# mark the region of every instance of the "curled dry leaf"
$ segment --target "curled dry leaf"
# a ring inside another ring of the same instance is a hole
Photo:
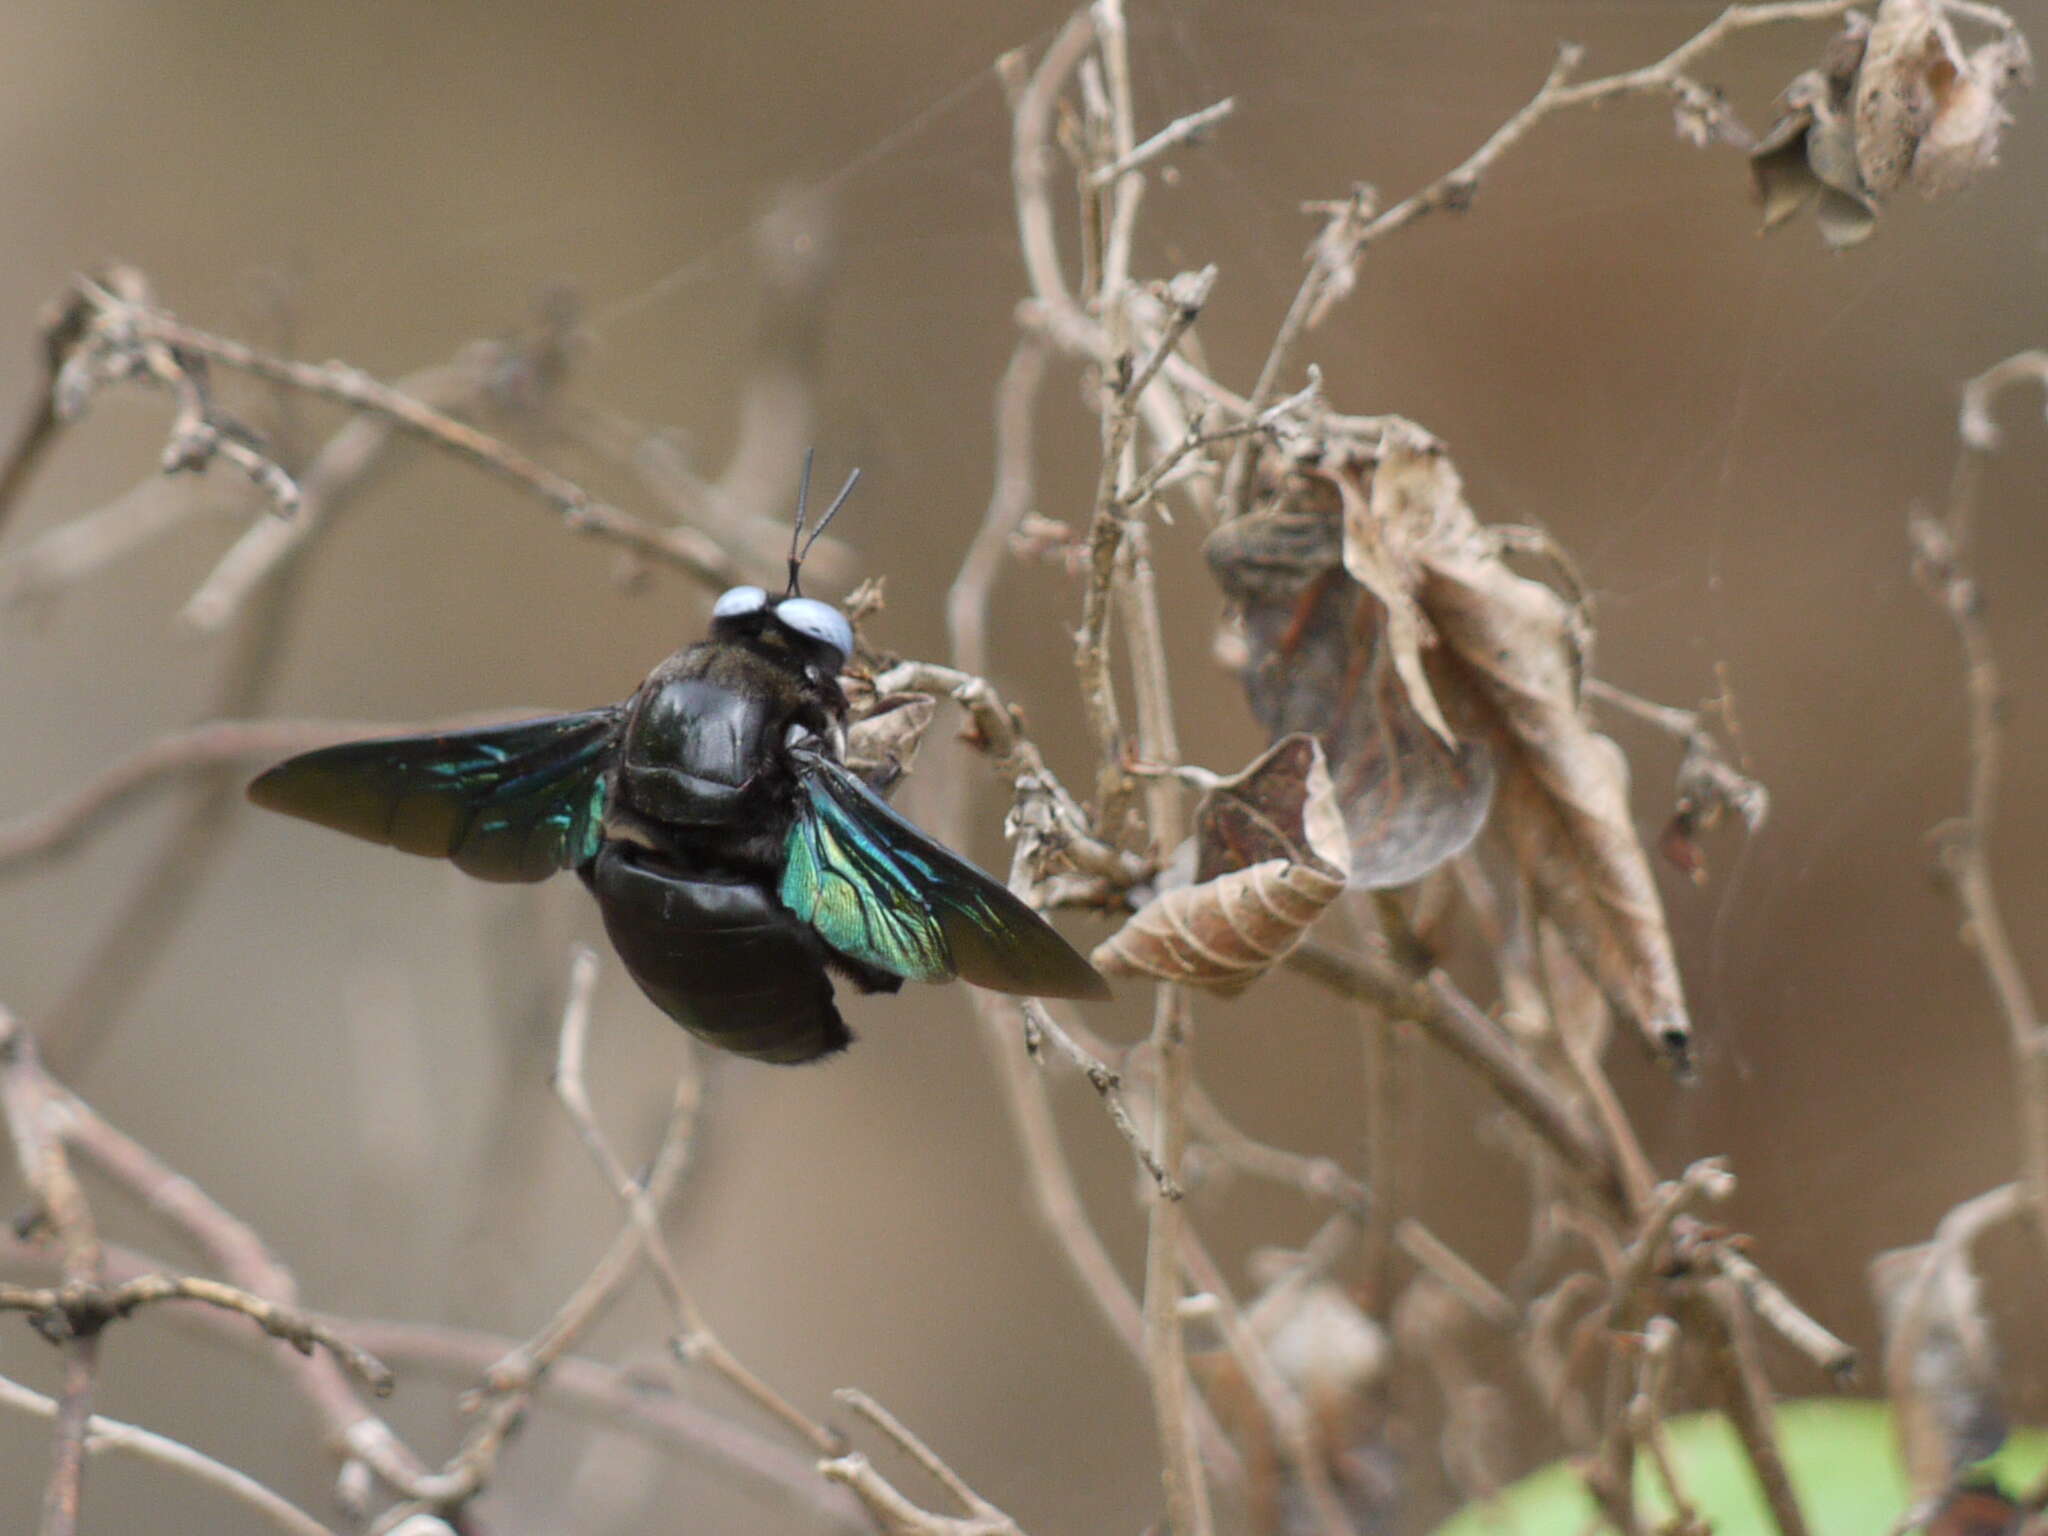
[[[2012,85],[2029,77],[2031,69],[2024,37],[2013,32],[1970,53],[1960,69],[1938,88],[1934,116],[1914,155],[1911,178],[1917,191],[1930,198],[1947,195],[1969,184],[1996,163],[1999,141],[2010,118],[2001,101]]]
[[[2007,26],[1992,40],[1966,53],[1944,0],[1883,0],[1872,22],[1852,11],[1816,69],[1796,77],[1781,99],[1781,116],[1751,151],[1752,176],[1768,230],[1812,204],[1825,241],[1836,249],[1859,243],[1872,232],[1882,197],[1909,184],[1927,197],[1958,191],[1995,163],[2001,133],[2009,118],[2002,101],[2014,84],[2029,78],[2030,60],[2024,36]]]
[[[1916,1504],[1927,1504],[1953,1489],[1968,1467],[1997,1451],[2008,1431],[2000,1402],[1999,1362],[1970,1254],[1971,1241],[1984,1227],[2020,1208],[2013,1189],[2008,1187],[1960,1205],[1944,1219],[1933,1242],[1879,1254],[1870,1265],[1870,1281],[1883,1326],[1885,1375],[1904,1464]]]
[[[1581,706],[1578,616],[1551,587],[1513,572],[1464,499],[1459,475],[1439,443],[1411,425],[1384,431],[1374,466],[1353,459],[1343,473],[1370,482],[1369,497],[1353,496],[1346,506],[1376,525],[1377,538],[1412,551],[1419,603],[1443,645],[1439,675],[1489,718],[1503,772],[1495,822],[1547,913],[1578,959],[1622,1014],[1676,1065],[1684,1061],[1691,1030],[1662,903],[1630,814],[1625,761],[1615,744],[1591,728]]]
[[[1880,196],[1906,184],[1918,145],[1934,122],[1937,80],[1956,74],[1959,48],[1952,29],[1935,0],[1883,0],[1876,12],[1854,90],[1854,122],[1858,162],[1866,185]]]
[[[1215,530],[1204,553],[1242,623],[1242,637],[1228,637],[1243,657],[1242,679],[1253,713],[1275,740],[1302,731],[1322,741],[1350,842],[1350,884],[1361,889],[1387,888],[1410,884],[1470,845],[1484,825],[1494,788],[1493,756],[1471,732],[1455,733],[1427,687],[1418,706],[1404,682],[1427,668],[1428,625],[1404,590],[1396,552],[1372,549],[1352,558],[1397,605],[1384,611],[1363,582],[1346,569],[1341,497],[1335,480],[1310,470],[1289,470],[1254,511]],[[1396,611],[1403,617],[1383,623],[1381,613]]]
[[[1866,185],[1880,195],[1909,183],[1930,198],[1959,189],[1995,163],[1999,139],[2009,118],[2001,102],[2005,93],[2030,72],[2025,38],[2011,30],[1967,53],[1959,40],[1946,6],[1937,0],[1883,0],[1872,26],[1853,96],[1857,157]]]
[[[1092,961],[1105,975],[1139,976],[1227,990],[1242,988],[1286,955],[1345,888],[1349,850],[1321,745],[1309,736],[1287,736],[1240,774],[1217,784],[1198,809],[1193,882],[1164,890],[1094,950]]]
[[[1864,185],[1856,160],[1854,132],[1844,107],[1841,89],[1822,71],[1810,71],[1795,79],[1782,98],[1782,114],[1751,151],[1750,162],[1754,187],[1763,212],[1763,228],[1772,230],[1812,204],[1823,240],[1834,250],[1861,243],[1874,229],[1879,206]]]

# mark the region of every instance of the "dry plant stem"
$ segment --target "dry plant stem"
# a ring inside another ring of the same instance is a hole
[[[1014,1046],[1024,1026],[1018,999],[974,989],[971,993],[1015,1126],[1036,1210],[1098,1312],[1142,1368],[1146,1360],[1142,1311],[1089,1217],[1062,1142],[1042,1074]],[[1222,1482],[1242,1483],[1242,1468],[1234,1449],[1206,1404],[1196,1397],[1192,1407],[1206,1463]]]
[[[1344,955],[1309,942],[1287,956],[1287,967],[1345,996],[1355,997],[1413,1021],[1423,1032],[1474,1070],[1559,1158],[1561,1162],[1616,1219],[1626,1217],[1626,1192],[1611,1150],[1589,1133],[1550,1084],[1492,1021],[1439,972],[1422,979],[1410,976],[1383,955]]]
[[[1284,316],[1244,412],[1255,416],[1270,401],[1295,347],[1355,285],[1356,266],[1369,246],[1434,212],[1467,207],[1494,164],[1544,118],[1563,108],[1597,104],[1622,96],[1642,94],[1706,95],[1688,72],[1692,65],[1739,30],[1780,23],[1825,21],[1848,12],[1856,0],[1797,0],[1793,3],[1732,4],[1709,25],[1656,62],[1637,69],[1575,84],[1567,83],[1580,60],[1580,49],[1562,47],[1537,94],[1507,119],[1465,160],[1402,200],[1373,214],[1358,197],[1337,211],[1315,243],[1311,265]],[[1250,462],[1248,448],[1242,446],[1233,456],[1225,481],[1226,516],[1242,511]]]
[[[1942,519],[1914,518],[1915,573],[1952,622],[1964,657],[1970,774],[1963,817],[1943,830],[1942,856],[1966,918],[1966,940],[1978,955],[2006,1026],[2012,1059],[2022,1146],[2022,1179],[2040,1242],[2048,1250],[2048,1035],[2004,918],[1988,862],[2001,768],[2003,687],[1972,559],[1983,470],[1999,439],[1991,409],[2000,390],[2029,378],[2048,383],[2048,352],[2029,352],[2009,358],[1966,385],[1960,430],[1963,444]]]
[[[1715,1245],[1712,1258],[1720,1273],[1735,1285],[1751,1312],[1838,1384],[1853,1380],[1859,1363],[1858,1350],[1836,1336],[1796,1304],[1775,1282],[1742,1254],[1724,1243]]]
[[[86,1420],[82,1446],[87,1457],[109,1452],[120,1452],[175,1471],[215,1489],[259,1515],[288,1536],[335,1536],[333,1530],[245,1473],[217,1461],[176,1440],[124,1422],[95,1415]],[[35,1416],[54,1419],[60,1409],[56,1401],[0,1376],[0,1405]]]
[[[630,1219],[591,1272],[534,1337],[493,1365],[490,1375],[495,1383],[514,1383],[530,1390],[602,1315],[630,1279],[641,1245],[637,1222]],[[679,1075],[666,1130],[644,1182],[647,1202],[658,1214],[667,1206],[688,1167],[696,1120],[701,1107],[703,1080],[698,1056],[692,1051]]]
[[[22,1178],[33,1196],[38,1218],[52,1230],[61,1256],[63,1288],[68,1297],[98,1289],[103,1271],[103,1255],[90,1208],[70,1163],[65,1144],[69,1116],[41,1070],[32,1037],[19,1021],[0,1009],[0,1103]],[[50,1465],[38,1528],[39,1536],[75,1536],[82,1498],[87,1429],[96,1379],[100,1327],[83,1323],[51,1331],[65,1353],[62,1391],[55,1410]],[[71,1322],[68,1313],[44,1313]]]
[[[705,1364],[760,1408],[793,1431],[823,1456],[837,1455],[843,1447],[838,1436],[797,1409],[740,1362],[721,1343],[685,1285],[661,1234],[659,1217],[646,1189],[624,1167],[599,1128],[584,1085],[583,1064],[599,963],[594,951],[578,946],[572,963],[569,1000],[564,1010],[555,1077],[556,1092],[588,1152],[631,1215],[644,1256],[660,1284],[679,1329],[678,1352],[687,1361]]]
[[[1147,1239],[1144,1323],[1147,1368],[1152,1388],[1169,1527],[1176,1535],[1207,1536],[1212,1528],[1208,1492],[1197,1447],[1191,1403],[1194,1391],[1188,1372],[1181,1317],[1180,1253],[1185,1217],[1183,1204],[1156,1191],[1150,1205]],[[1157,1062],[1155,1147],[1168,1174],[1178,1172],[1186,1149],[1185,1103],[1192,1071],[1188,1037],[1193,1023],[1186,990],[1164,983],[1156,988],[1155,1019],[1151,1039]]]
[[[1226,1165],[1241,1172],[1296,1189],[1314,1199],[1332,1201],[1355,1220],[1362,1220],[1370,1203],[1367,1187],[1349,1176],[1333,1159],[1306,1155],[1260,1142],[1231,1122],[1198,1083],[1193,1086],[1187,1103],[1191,1136]]]
[[[1168,1520],[1176,1536],[1209,1536],[1212,1516],[1194,1429],[1193,1398],[1180,1315],[1180,1253],[1186,1217],[1182,1204],[1156,1189],[1149,1212],[1144,1300],[1146,1353],[1161,1451]],[[1129,573],[1122,592],[1136,706],[1137,748],[1145,762],[1176,763],[1181,758],[1174,724],[1156,586],[1141,525],[1128,530]],[[1155,1073],[1155,1154],[1168,1177],[1177,1183],[1188,1143],[1187,1104],[1193,1081],[1193,1003],[1187,989],[1166,983],[1157,987],[1150,1043]],[[1181,786],[1168,776],[1154,776],[1143,786],[1146,818],[1154,859],[1162,859],[1185,835]],[[1110,481],[1111,500],[1121,488],[1120,480]]]
[[[814,1460],[674,1395],[667,1384],[648,1373],[572,1355],[557,1356],[535,1393],[541,1401],[588,1416],[613,1428],[702,1459],[707,1465],[730,1470],[738,1481],[840,1531],[865,1532],[868,1525],[853,1502],[818,1481]],[[394,1363],[463,1376],[492,1375],[527,1345],[503,1336],[415,1323],[328,1318],[328,1326]]]
[[[1309,1503],[1310,1528],[1324,1536],[1354,1536],[1331,1482],[1328,1468],[1314,1441],[1308,1412],[1301,1399],[1280,1375],[1250,1327],[1219,1267],[1190,1225],[1183,1228],[1183,1260],[1190,1281],[1214,1303],[1211,1315],[1223,1335],[1227,1347],[1254,1392],[1282,1457],[1297,1478]]]
[[[1146,1352],[1160,1442],[1168,1521],[1177,1536],[1209,1536],[1212,1516],[1194,1429],[1193,1397],[1180,1318],[1180,1251],[1186,1212],[1161,1189],[1155,1192],[1149,1213],[1144,1301]],[[1174,763],[1180,761],[1156,585],[1141,524],[1126,531],[1130,570],[1122,591],[1136,711],[1138,753],[1147,762]],[[1193,1008],[1188,989],[1163,983],[1157,987],[1150,1044],[1155,1068],[1155,1153],[1169,1178],[1178,1181],[1187,1144],[1187,1103],[1193,1081]],[[1147,828],[1156,860],[1178,845],[1185,832],[1181,786],[1168,776],[1154,776],[1143,786]],[[1122,487],[1122,465],[1109,485],[1112,506]]]
[[[877,1428],[961,1504],[964,1516],[940,1515],[917,1506],[880,1475],[862,1454],[852,1453],[823,1462],[818,1469],[823,1476],[854,1491],[884,1536],[1024,1536],[1012,1519],[977,1493],[923,1442],[869,1396],[852,1389],[840,1389],[834,1396]]]
[[[731,1470],[741,1482],[837,1529],[862,1533],[870,1529],[853,1501],[819,1483],[814,1461],[674,1395],[667,1382],[651,1372],[558,1354],[535,1391],[548,1402],[625,1432]],[[499,1335],[445,1326],[320,1315],[309,1319],[325,1332],[378,1360],[466,1378],[492,1378],[534,1344]],[[205,1307],[172,1307],[173,1323],[210,1339],[246,1350],[256,1349],[256,1336],[240,1324],[234,1312]],[[107,1249],[108,1282],[117,1286],[162,1273],[164,1265],[152,1256],[112,1246]],[[0,1265],[47,1267],[50,1255],[17,1239],[0,1237]],[[102,1420],[95,1419],[89,1451],[99,1451]],[[288,1358],[265,1349],[262,1360]],[[658,1164],[649,1187],[660,1178]]]
[[[1184,1192],[1154,1156],[1123,1101],[1120,1076],[1104,1062],[1081,1047],[1040,1000],[1028,998],[1021,1001],[1027,1050],[1037,1059],[1039,1041],[1050,1041],[1058,1051],[1082,1072],[1102,1100],[1115,1127],[1132,1150],[1141,1167],[1166,1199],[1181,1200]]]
[[[60,1072],[75,1073],[91,1061],[195,908],[194,895],[217,867],[231,841],[234,813],[242,806],[239,775],[225,766],[202,771],[173,827],[106,930],[95,941],[69,986],[45,1020],[53,1063]],[[294,560],[266,585],[244,612],[215,689],[213,715],[254,716],[264,709],[296,610],[296,594],[304,563]]]
[[[1414,1217],[1403,1217],[1394,1228],[1394,1240],[1403,1253],[1443,1284],[1475,1314],[1503,1332],[1513,1333],[1520,1325],[1520,1313],[1511,1300],[1471,1264]]]
[[[1780,1536],[1806,1536],[1807,1528],[1782,1457],[1777,1435],[1772,1393],[1762,1366],[1752,1321],[1733,1282],[1720,1278],[1707,1281],[1685,1310],[1691,1317],[1690,1337],[1707,1344],[1710,1374],[1764,1494]]]
[[[46,306],[39,318],[43,370],[42,387],[24,414],[21,424],[0,461],[0,528],[2,528],[65,422],[57,404],[57,382],[66,360],[89,321],[89,309],[83,294],[74,289]]]
[[[526,457],[501,441],[343,363],[310,364],[277,357],[245,343],[186,326],[162,310],[127,299],[89,279],[80,279],[80,290],[96,309],[92,325],[114,323],[143,346],[165,348],[182,357],[204,358],[262,379],[382,417],[404,430],[430,440],[550,503],[572,530],[594,534],[644,556],[676,566],[710,587],[725,587],[737,579],[737,570],[728,553],[692,529],[655,527],[595,498],[573,482]]]
[[[395,724],[299,719],[215,720],[166,734],[142,746],[65,797],[39,811],[0,824],[0,866],[40,862],[71,851],[109,817],[135,802],[147,791],[189,773],[223,765],[246,765],[345,741],[365,739],[415,728]]]
[[[955,668],[905,664],[875,680],[881,691],[914,689],[952,697],[968,712],[999,771],[1021,788],[1026,781],[1046,787],[1068,836],[1065,852],[1081,867],[1121,873],[1126,884],[1150,866],[1091,837],[1085,815],[1055,779],[980,672],[986,659],[987,606],[999,563],[997,529],[1007,531],[1031,506],[1032,406],[1043,374],[1043,359],[1027,363],[1022,342],[997,397],[995,481],[982,529],[948,596],[948,624]],[[1149,1363],[1146,1320],[1089,1217],[1059,1135],[1043,1076],[1011,1045],[1025,1030],[1023,1006],[1014,999],[972,989],[970,995],[1002,1083],[1022,1151],[1036,1209],[1101,1315],[1141,1363]],[[1239,1459],[1205,1403],[1189,1394],[1194,1422],[1209,1464],[1220,1475],[1241,1482]],[[965,841],[965,801],[957,796],[945,803],[940,831],[950,843]],[[1077,17],[1060,36],[1084,47],[1089,34]],[[1039,104],[1049,114],[1050,97]],[[1020,104],[1028,88],[1017,88]]]
[[[1613,1276],[1611,1316],[1616,1321],[1627,1322],[1626,1312],[1648,1288],[1657,1269],[1668,1257],[1667,1245],[1674,1223],[1704,1204],[1726,1202],[1735,1192],[1735,1181],[1721,1157],[1712,1157],[1693,1162],[1677,1180],[1658,1185]]]
[[[39,1088],[63,1108],[66,1140],[108,1179],[158,1215],[183,1236],[235,1287],[284,1309],[296,1306],[296,1286],[290,1274],[271,1254],[256,1233],[140,1145],[111,1126],[87,1106],[37,1069]],[[319,1416],[332,1447],[345,1457],[362,1462],[393,1487],[409,1491],[427,1475],[423,1463],[361,1402],[339,1362],[324,1353],[307,1356],[271,1351],[275,1363]]]
[[[1120,890],[1149,875],[1153,862],[1105,843],[1093,834],[1086,814],[1050,771],[1034,743],[1020,731],[1017,720],[986,680],[958,669],[920,662],[904,662],[888,669],[873,679],[877,693],[918,692],[953,699],[974,723],[979,746],[989,754],[996,768],[1022,795],[1028,791],[1048,798],[1061,852],[1077,869],[1101,877]]]
[[[1212,126],[1231,114],[1235,108],[1235,98],[1225,98],[1209,106],[1184,115],[1117,158],[1114,162],[1091,173],[1089,179],[1094,186],[1107,185],[1125,173],[1138,169],[1185,143],[1199,139]]]
[[[1113,367],[1116,353],[1103,326],[1077,304],[1062,268],[1049,192],[1053,162],[1052,131],[1059,95],[1095,40],[1088,11],[1077,11],[1061,30],[1023,84],[1013,92],[1013,145],[1012,176],[1017,220],[1024,261],[1033,292],[1033,307],[1025,323],[1039,327],[1066,351]],[[1244,400],[1177,355],[1162,364],[1163,375],[1175,386],[1240,420],[1257,415]]]
[[[993,586],[1009,550],[1009,541],[1020,521],[1032,508],[1036,492],[1032,461],[1037,406],[1049,363],[1049,349],[1043,338],[1029,332],[1019,338],[997,389],[994,416],[994,476],[985,515],[949,589],[946,602],[949,648],[954,664],[968,674],[980,676],[988,671],[987,615]]]
[[[0,557],[0,608],[49,602],[181,524],[231,512],[239,516],[246,497],[230,497],[187,483],[180,484],[156,475],[138,482],[109,502],[48,528],[16,551]]]
[[[1089,1218],[1060,1138],[1042,1074],[1013,1046],[1025,1024],[1018,1000],[976,990],[971,998],[983,1021],[1024,1157],[1036,1209],[1104,1320],[1138,1359],[1143,1359],[1143,1327],[1140,1309]]]
[[[1673,1361],[1680,1335],[1675,1322],[1661,1315],[1650,1320],[1643,1330],[1637,1388],[1628,1410],[1629,1432],[1648,1454],[1672,1504],[1680,1532],[1703,1531],[1704,1527],[1676,1466],[1664,1429],[1665,1400]]]
[[[1356,1011],[1362,1016],[1365,1181],[1374,1194],[1363,1236],[1363,1266],[1373,1310],[1383,1323],[1389,1318],[1394,1299],[1394,1230],[1401,1211],[1398,1164],[1401,1126],[1403,1017],[1360,1003]],[[1374,892],[1371,899],[1392,952],[1421,962],[1425,952],[1410,927],[1399,898],[1394,892]],[[1364,943],[1372,930],[1359,903],[1346,903],[1355,936]]]
[[[95,1386],[100,1338],[93,1332],[66,1340],[62,1392],[55,1406],[50,1469],[45,1488],[37,1536],[75,1536],[79,1526],[92,1399]]]
[[[1303,411],[1321,398],[1322,384],[1321,371],[1311,364],[1307,371],[1309,382],[1299,391],[1280,400],[1246,421],[1226,427],[1207,429],[1196,422],[1129,486],[1123,497],[1125,506],[1135,508],[1150,500],[1158,491],[1179,480],[1174,473],[1191,455],[1211,446],[1268,431],[1285,418]]]
[[[365,413],[335,431],[297,478],[300,502],[292,518],[259,519],[246,530],[187,601],[180,616],[204,633],[223,630],[259,588],[320,532],[323,524],[385,462],[399,428],[390,417]],[[413,373],[400,381],[393,392],[418,402],[422,407],[455,416],[475,413],[488,407],[510,373],[545,378],[558,365],[564,339],[550,333],[533,344],[541,359],[532,361],[500,344],[475,344],[455,361]]]
[[[281,1306],[248,1292],[205,1277],[153,1273],[132,1278],[118,1284],[30,1288],[0,1282],[0,1310],[26,1311],[47,1336],[81,1336],[154,1303],[181,1301],[200,1303],[245,1317],[273,1337],[291,1344],[305,1355],[324,1347],[365,1385],[381,1396],[389,1393],[394,1381],[384,1365],[298,1309]]]

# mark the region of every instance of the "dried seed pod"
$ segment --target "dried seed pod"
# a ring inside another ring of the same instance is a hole
[[[1106,975],[1139,976],[1227,990],[1242,988],[1284,956],[1345,889],[1349,851],[1322,747],[1314,738],[1298,734],[1284,738],[1240,775],[1218,783],[1198,810],[1194,882],[1165,890],[1097,948],[1092,961]]]

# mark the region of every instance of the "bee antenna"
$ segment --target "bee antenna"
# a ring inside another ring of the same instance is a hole
[[[803,557],[809,546],[801,543],[804,530],[808,492],[812,474],[815,448],[806,448],[797,495],[795,519],[788,561],[788,583],[787,596],[799,595],[799,570]]]
[[[842,487],[817,523],[799,545],[793,537],[790,561],[790,595],[798,595],[798,574],[801,564],[824,531],[846,503],[861,477],[861,472],[857,467],[849,475]],[[804,484],[808,484],[810,463],[807,454]],[[800,513],[797,532],[800,537],[803,531]]]

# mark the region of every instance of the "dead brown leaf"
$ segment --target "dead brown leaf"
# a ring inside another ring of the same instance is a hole
[[[1971,1257],[1971,1243],[1988,1227],[2019,1213],[2023,1204],[2016,1186],[2006,1186],[1956,1207],[1944,1218],[1932,1242],[1882,1253],[1870,1263],[1870,1281],[1883,1324],[1885,1372],[1901,1453],[1915,1501],[1924,1505],[1951,1490],[1968,1467],[1995,1452],[2006,1437],[1998,1359]]]
[[[1105,975],[1138,975],[1231,991],[1241,988],[1283,958],[1345,889],[1350,849],[1321,745],[1312,736],[1297,734],[1283,738],[1244,771],[1215,785],[1197,811],[1194,877],[1190,883],[1164,890],[1094,950],[1092,961]]]
[[[1691,1029],[1660,897],[1629,811],[1625,762],[1617,746],[1591,728],[1581,707],[1578,627],[1573,607],[1550,587],[1514,572],[1464,499],[1459,475],[1439,442],[1405,424],[1384,431],[1374,466],[1355,464],[1348,473],[1373,479],[1369,503],[1381,540],[1407,551],[1420,579],[1414,597],[1446,651],[1444,673],[1491,717],[1502,780],[1494,820],[1545,909],[1589,973],[1658,1051],[1682,1064]]]

